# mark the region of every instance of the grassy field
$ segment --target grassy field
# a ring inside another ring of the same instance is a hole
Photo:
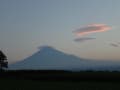
[[[15,71],[14,73],[10,71],[10,74],[7,72],[6,76],[0,75],[0,90],[120,90],[120,81],[112,81],[107,79],[108,81],[104,80],[106,79],[100,80],[91,80],[95,78],[91,76],[94,75],[99,75],[100,78],[102,74],[104,76],[106,77],[107,75],[108,77],[110,76],[112,77],[113,75],[114,77],[114,73],[102,72],[85,72],[75,73],[65,72],[57,71],[59,72],[53,71],[36,71],[38,72],[32,71]],[[63,80],[60,80],[59,77],[56,78],[51,76],[61,76],[62,74],[64,77]],[[92,79],[86,80],[87,79],[80,80],[83,75],[82,75],[83,73],[85,77],[83,78],[88,77]],[[40,79],[44,76],[46,76],[43,78],[45,78],[49,77],[47,81],[47,79],[44,80]],[[119,76],[120,77],[118,72],[116,73],[115,74],[115,76]],[[78,80],[76,80],[75,75],[76,76],[80,79]],[[69,77],[68,79],[64,80],[65,77]],[[28,79],[25,75],[30,76]],[[36,79],[31,79],[30,77],[34,78]],[[75,78],[75,80],[74,81],[73,79]],[[101,75],[98,74],[102,73],[101,74]],[[6,71],[4,74],[5,75]],[[51,79],[53,78],[54,80]],[[74,75],[72,74],[76,74]],[[38,77],[38,81],[37,79]],[[71,77],[72,79],[70,79]],[[109,76],[108,75],[109,73]],[[10,75],[12,76],[9,76]],[[23,78],[24,77],[26,78]]]
[[[68,82],[62,81],[64,82],[60,81],[40,81],[24,80],[8,79],[0,79],[0,90],[120,90],[120,82],[85,82],[87,81],[83,82],[85,81],[79,82]]]

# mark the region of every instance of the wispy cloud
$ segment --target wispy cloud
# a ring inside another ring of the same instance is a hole
[[[120,42],[117,43],[120,44]]]
[[[117,47],[119,47],[119,44],[111,43],[110,42],[110,46]]]
[[[92,24],[85,26],[78,29],[72,32],[75,33],[77,36],[81,36],[86,35],[92,33],[100,32],[104,32],[107,31],[111,29],[111,27],[104,24]]]
[[[120,42],[115,42],[117,43],[112,42],[114,43],[110,43],[110,46],[116,47],[120,47]]]
[[[92,40],[97,39],[95,38],[86,37],[82,38],[77,38],[73,41],[79,42],[82,42]]]

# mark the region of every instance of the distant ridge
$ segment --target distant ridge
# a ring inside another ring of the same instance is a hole
[[[39,48],[40,50],[31,56],[23,60],[18,62],[11,65],[9,65],[9,69],[22,69],[26,70],[24,69],[35,70],[120,70],[119,65],[120,67],[120,64],[111,62],[97,61],[88,60],[80,58],[79,58],[76,56],[67,54],[63,52],[59,51],[52,47],[48,46],[43,46]]]

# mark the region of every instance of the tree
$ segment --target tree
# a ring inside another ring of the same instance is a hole
[[[0,50],[0,70],[3,70],[3,68],[8,68],[8,65],[7,58],[4,53]]]

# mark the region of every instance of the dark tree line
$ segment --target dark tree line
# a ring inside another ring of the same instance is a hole
[[[0,50],[0,70],[3,70],[4,68],[8,68],[8,64],[6,55]]]

